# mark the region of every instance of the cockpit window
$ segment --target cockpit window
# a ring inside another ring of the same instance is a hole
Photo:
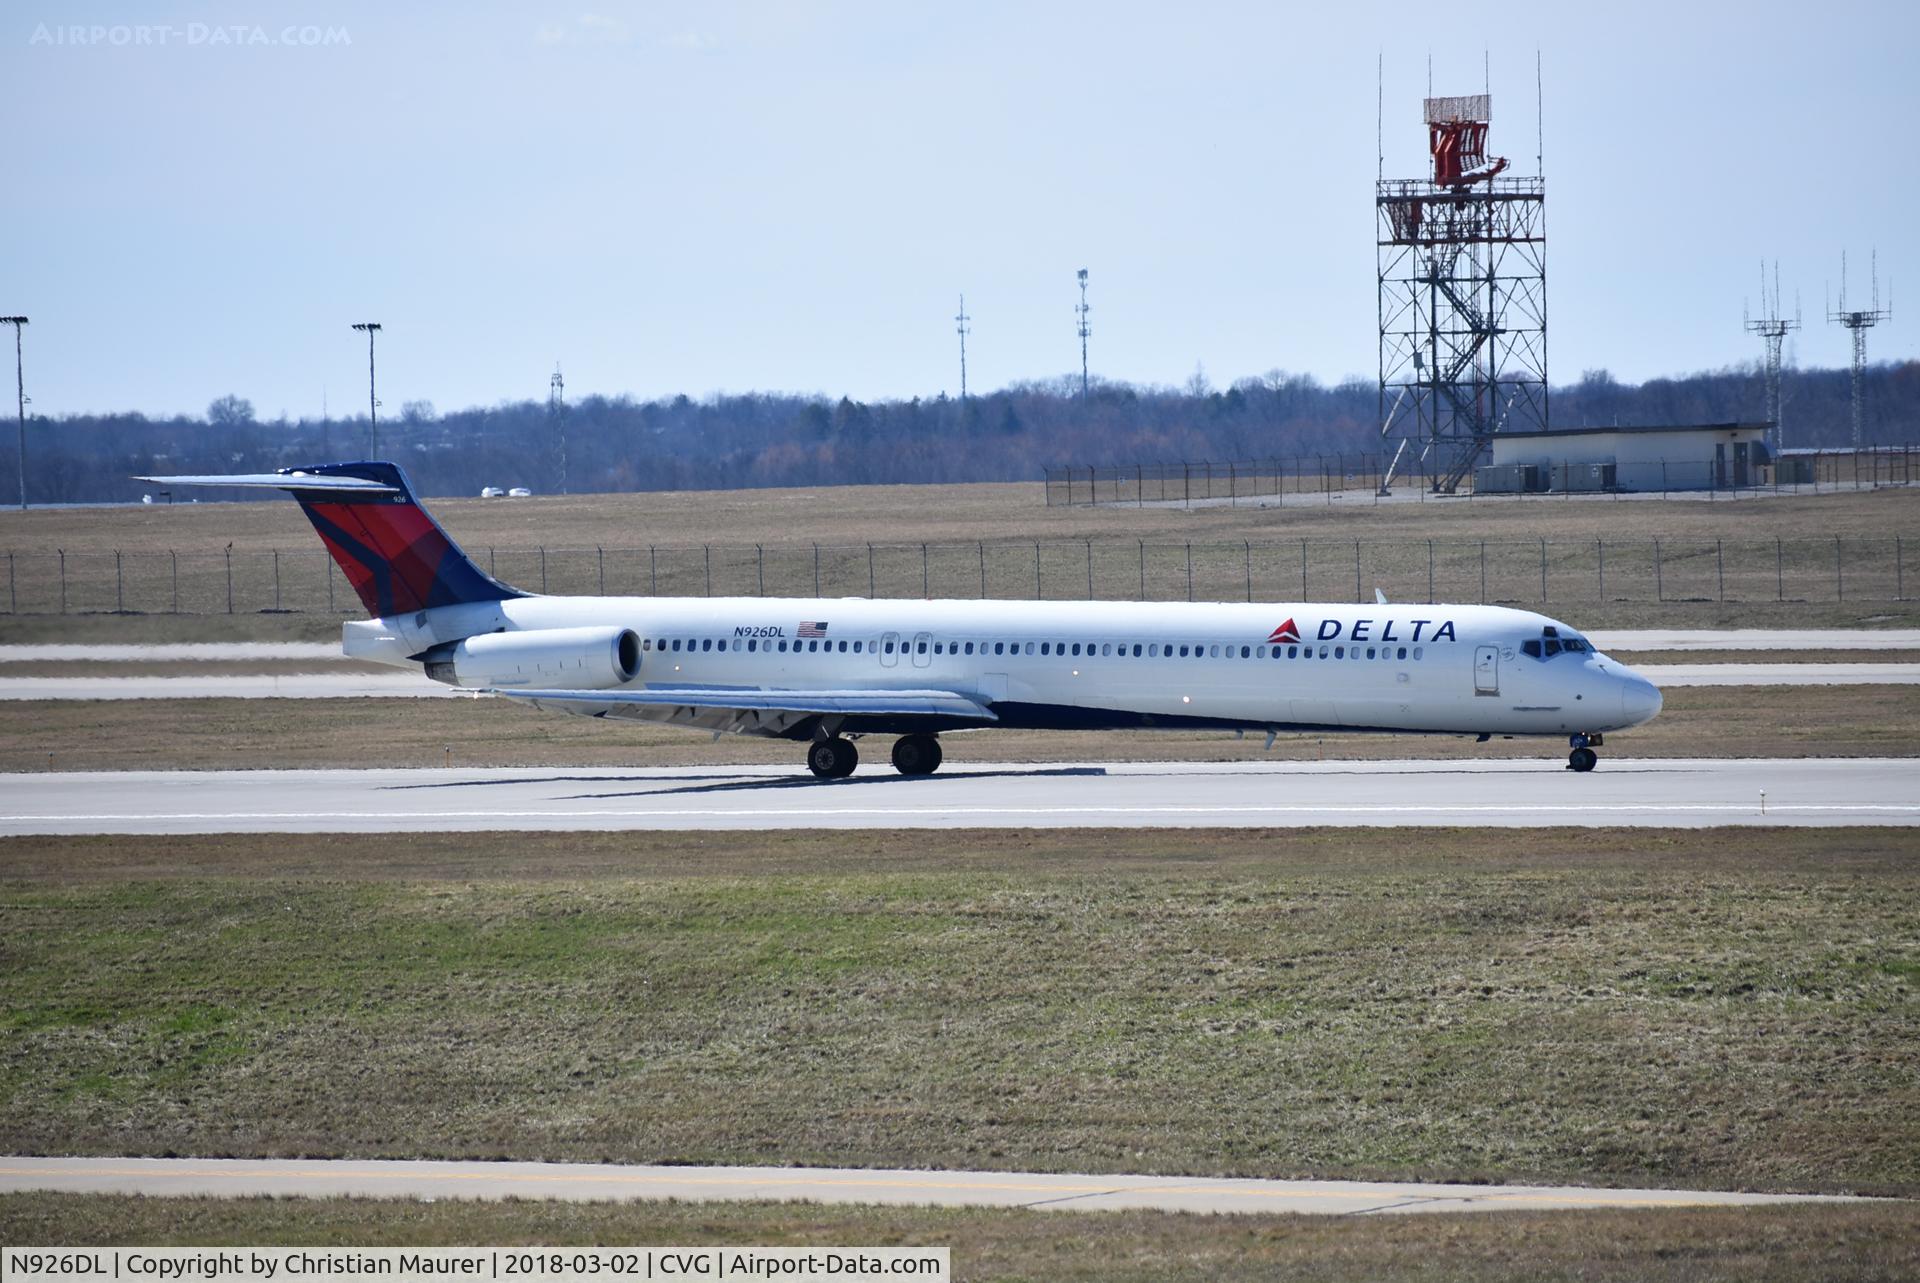
[[[1545,660],[1550,659],[1562,653],[1581,654],[1592,652],[1590,644],[1576,635],[1568,634],[1563,636],[1557,626],[1543,626],[1541,638],[1524,640],[1520,648],[1528,657]]]

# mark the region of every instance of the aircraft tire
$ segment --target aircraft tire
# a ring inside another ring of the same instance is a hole
[[[914,734],[901,737],[892,748],[892,762],[896,770],[904,776],[925,776],[936,772],[943,759],[943,752],[936,737],[924,734]]]
[[[808,768],[818,779],[841,779],[850,776],[858,765],[858,751],[851,741],[837,737],[831,739],[816,741],[809,746],[807,757]]]
[[[1597,764],[1598,758],[1596,753],[1592,749],[1583,746],[1572,751],[1569,756],[1569,768],[1578,773],[1591,772]]]

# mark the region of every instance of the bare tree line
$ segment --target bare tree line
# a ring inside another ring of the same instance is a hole
[[[1199,375],[1177,389],[1098,381],[1084,398],[1077,377],[1021,384],[962,401],[944,396],[868,402],[812,395],[765,393],[651,400],[594,396],[570,404],[558,422],[544,401],[529,400],[441,413],[426,401],[409,402],[395,420],[381,422],[381,452],[403,464],[427,495],[472,494],[489,485],[584,492],[1040,479],[1048,467],[1128,465],[1178,459],[1360,454],[1378,449],[1378,396],[1372,380],[1351,379],[1334,385],[1278,370],[1216,389]],[[136,500],[144,487],[128,479],[133,473],[255,471],[365,455],[367,419],[261,419],[241,395],[214,399],[204,416],[151,417],[134,412],[35,417],[28,421],[29,493],[34,503]],[[1594,370],[1551,394],[1555,427],[1713,422],[1760,418],[1763,399],[1758,369],[1746,366],[1631,385]],[[1842,445],[1848,441],[1849,383],[1845,369],[1794,369],[1784,375],[1783,401],[1788,445]],[[1868,379],[1868,440],[1886,445],[1920,440],[1920,361],[1875,365]],[[9,451],[0,461],[0,494],[14,491],[15,465]],[[567,442],[563,480],[559,437]]]

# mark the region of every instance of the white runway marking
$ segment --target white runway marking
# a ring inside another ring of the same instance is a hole
[[[1920,824],[1920,759],[1611,760],[1589,775],[1575,774],[1554,757],[1540,760],[1167,764],[969,764],[915,779],[869,764],[849,780],[822,783],[795,767],[679,767],[619,771],[521,768],[0,774],[0,834],[292,832],[399,832],[519,830],[751,830],[780,828],[1241,827],[1312,825],[1646,826]]]
[[[824,1203],[937,1206],[1028,1207],[1067,1211],[1146,1209],[1199,1213],[1403,1214],[1423,1212],[1780,1205],[1863,1200],[1846,1197],[1711,1191],[1250,1179],[1004,1172],[767,1167],[676,1167],[500,1162],[0,1157],[0,1193],[34,1190],[167,1196],[379,1197],[582,1200],[801,1201]]]

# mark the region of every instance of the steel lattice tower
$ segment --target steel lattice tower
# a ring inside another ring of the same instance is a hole
[[[1384,480],[1389,483],[1410,452],[1424,461],[1435,492],[1454,492],[1498,431],[1546,430],[1548,423],[1544,179],[1506,176],[1507,159],[1486,156],[1490,94],[1425,99],[1424,108],[1433,171],[1428,179],[1379,179],[1376,193],[1380,420],[1383,439],[1399,441]]]
[[[1784,445],[1781,393],[1780,388],[1784,337],[1802,326],[1797,304],[1793,318],[1783,317],[1781,310],[1781,296],[1778,281],[1778,265],[1776,260],[1772,294],[1769,298],[1764,261],[1761,266],[1761,316],[1756,318],[1742,311],[1745,330],[1761,337],[1765,345],[1765,417],[1772,425],[1772,448],[1776,458]]]
[[[1843,251],[1841,284],[1838,310],[1828,311],[1829,322],[1840,324],[1851,332],[1852,344],[1851,383],[1851,442],[1855,451],[1863,448],[1863,382],[1866,363],[1866,330],[1892,318],[1891,299],[1886,309],[1880,307],[1877,277],[1877,252],[1874,257],[1871,273],[1871,308],[1863,310],[1848,310],[1846,294],[1846,259]]]

